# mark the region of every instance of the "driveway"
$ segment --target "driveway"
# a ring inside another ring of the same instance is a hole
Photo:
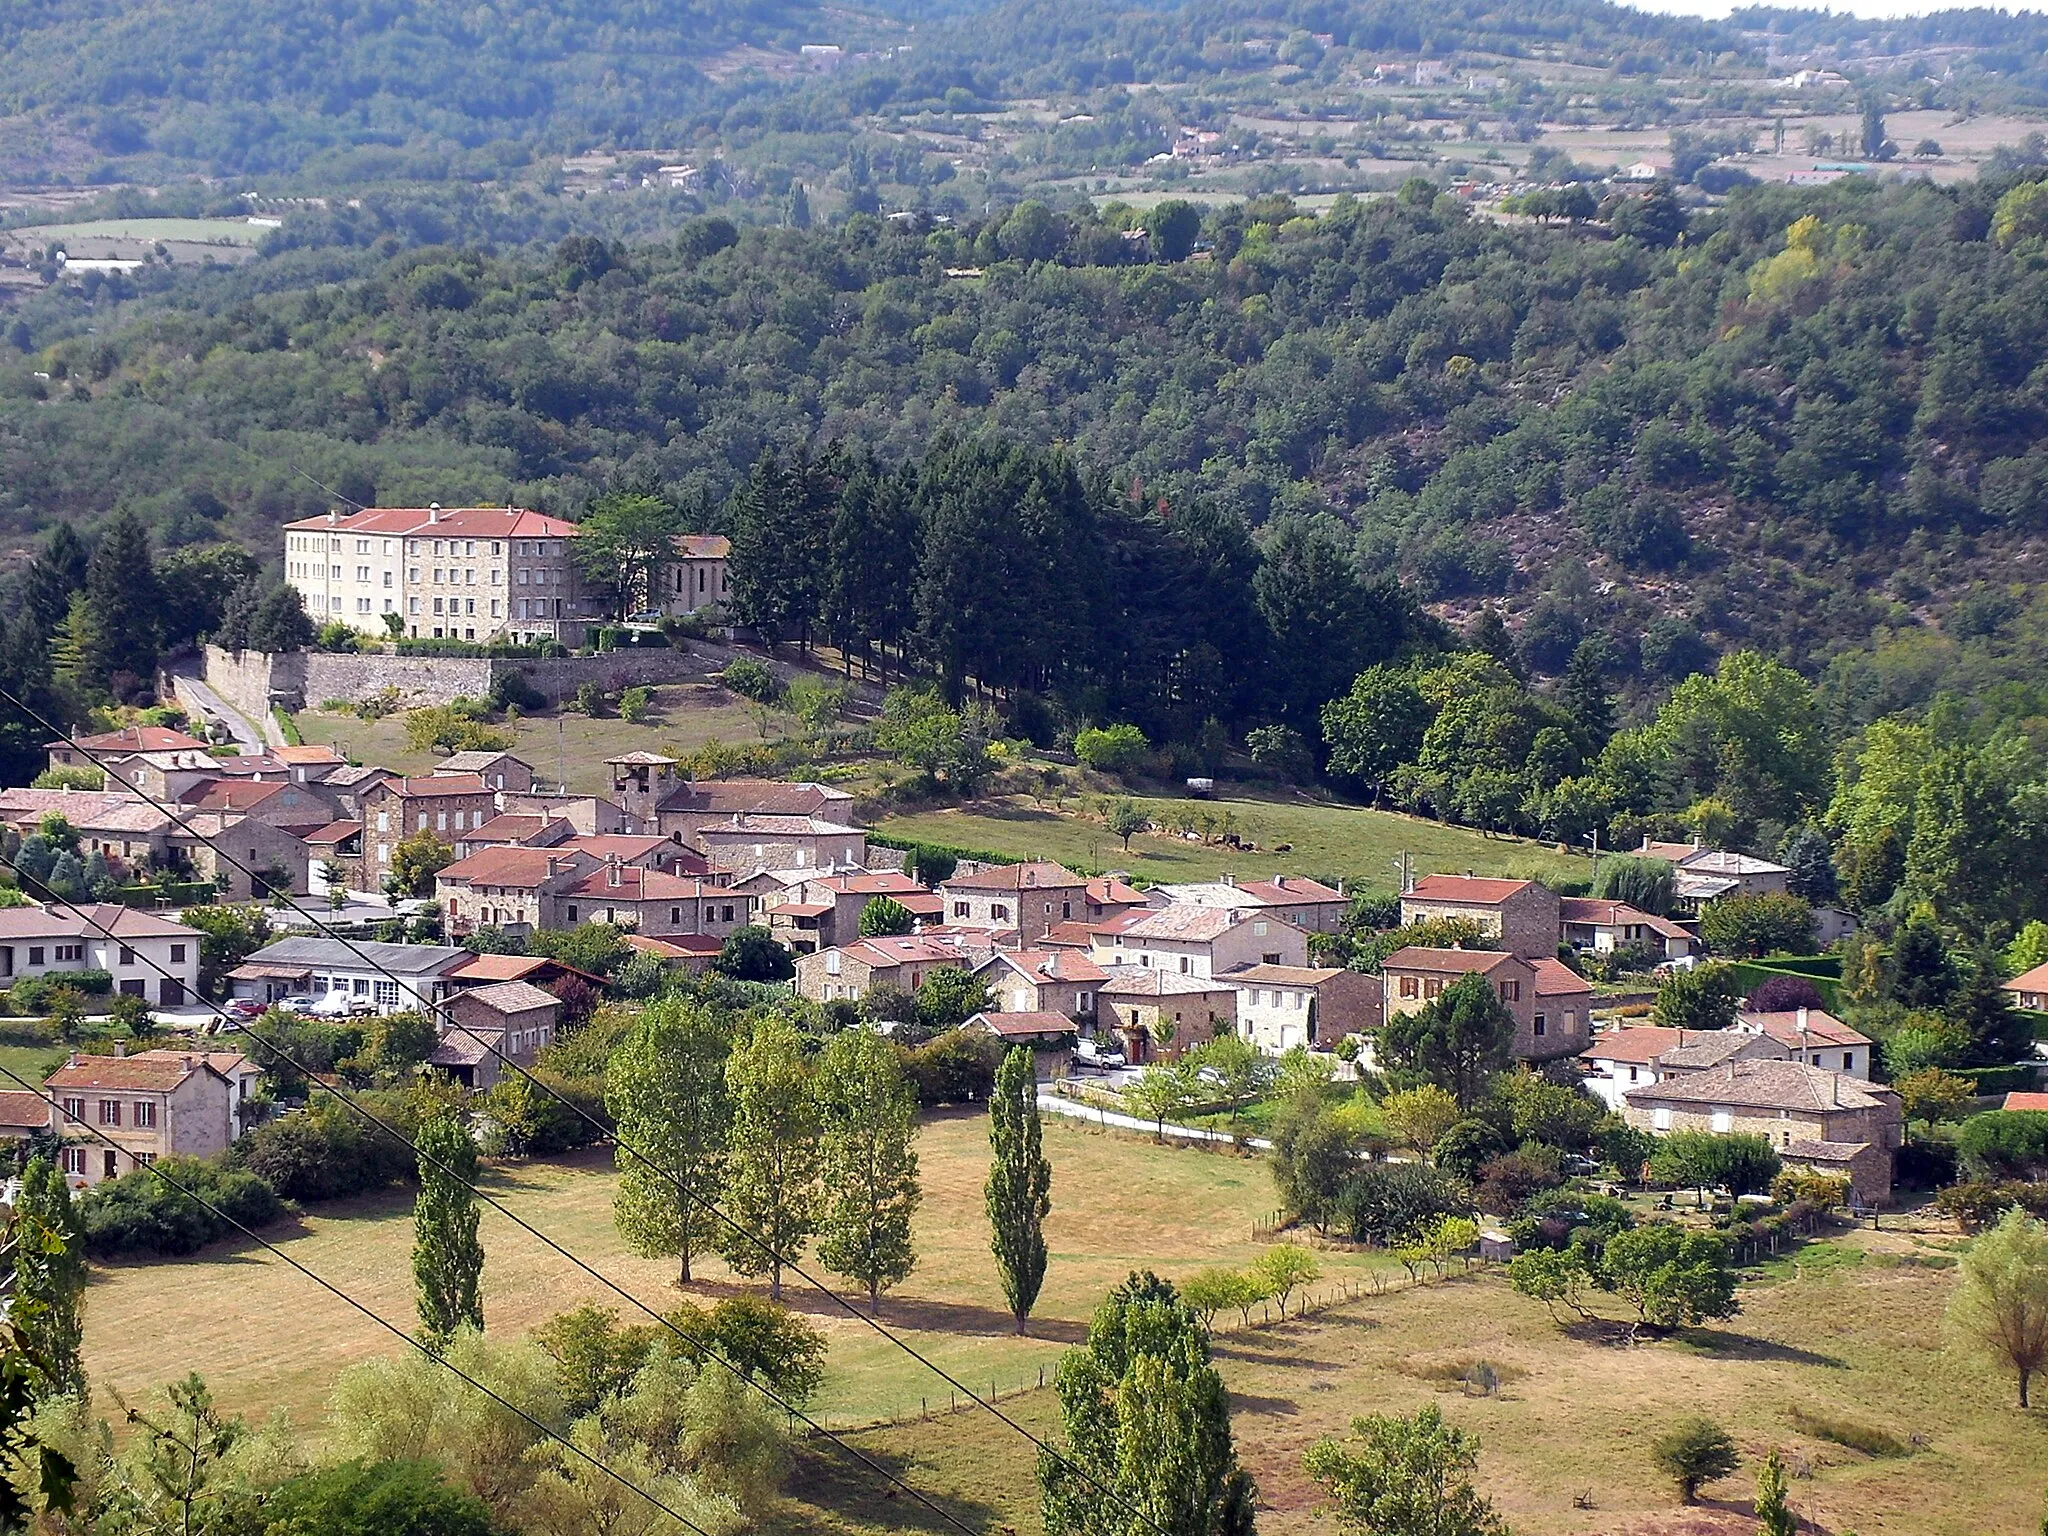
[[[225,701],[201,679],[183,674],[173,676],[173,684],[180,698],[209,721],[218,721],[230,731],[239,749],[246,754],[259,755],[265,752],[269,744],[263,731]]]

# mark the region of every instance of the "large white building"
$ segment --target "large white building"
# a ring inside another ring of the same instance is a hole
[[[406,638],[531,641],[553,639],[579,644],[586,623],[603,615],[568,553],[577,525],[535,511],[507,507],[444,509],[437,505],[422,509],[373,508],[297,521],[285,526],[286,576],[317,624],[339,621],[380,638],[388,633],[389,615],[398,615]]]

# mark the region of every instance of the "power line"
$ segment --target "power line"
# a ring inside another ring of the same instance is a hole
[[[1170,1536],[1160,1522],[1002,1410],[992,1397],[986,1398],[794,1260],[784,1256],[764,1239],[607,1127],[592,1114],[514,1060],[502,1058],[503,1064],[606,1136],[619,1148],[773,1261],[916,1362],[1117,1505],[1132,1518],[1150,1527],[1161,1536]],[[405,987],[406,983],[348,936],[337,932],[288,892],[272,893],[324,935],[344,947],[370,968]],[[108,772],[103,757],[2,687],[0,700],[5,700]],[[426,1002],[426,1008],[481,1045],[486,1043],[481,1035],[448,1013],[445,1003]],[[200,835],[217,856],[253,880],[262,878],[213,839]],[[124,783],[135,795],[169,816],[177,814],[138,785]]]
[[[692,1350],[700,1352],[744,1384],[752,1388],[796,1420],[802,1421],[848,1454],[968,1536],[979,1536],[974,1530],[909,1483],[843,1439],[768,1384],[754,1379],[723,1355],[689,1333],[581,1257],[541,1231],[485,1190],[469,1183],[470,1192],[519,1228],[668,1330]],[[236,1029],[378,1129],[445,1174],[459,1178],[458,1172],[338,1086],[320,1081],[305,1064],[246,1025],[237,1025]],[[119,942],[118,934],[74,903],[67,908],[109,942]],[[182,980],[137,948],[136,959],[168,981]],[[209,1001],[205,1003],[224,1023],[231,1020],[225,1009]],[[19,866],[1,856],[0,861],[20,875]],[[508,1059],[493,1046],[492,1055],[502,1063]]]
[[[687,1516],[621,1474],[456,1365],[296,1259],[190,1187],[171,1177],[159,1164],[149,1164],[147,1170],[173,1190],[200,1205],[218,1219],[236,1229],[314,1283],[500,1405],[546,1437],[567,1448],[570,1452],[699,1536],[713,1536]],[[116,1151],[122,1148],[102,1131],[66,1113],[56,1098],[39,1089],[0,1062],[0,1075],[20,1085]]]

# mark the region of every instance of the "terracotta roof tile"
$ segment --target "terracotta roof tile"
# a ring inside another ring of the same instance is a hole
[[[1531,888],[1534,882],[1524,880],[1432,874],[1419,880],[1406,895],[1420,900],[1455,902],[1483,905],[1497,904]]]

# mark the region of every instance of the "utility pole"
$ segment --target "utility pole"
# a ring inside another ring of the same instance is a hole
[[[1600,855],[1599,838],[1599,829],[1597,826],[1584,837],[1590,842],[1592,849],[1592,856],[1596,864]]]
[[[1397,893],[1404,896],[1411,891],[1409,862],[1410,855],[1405,849],[1393,863],[1397,871],[1398,881]]]

